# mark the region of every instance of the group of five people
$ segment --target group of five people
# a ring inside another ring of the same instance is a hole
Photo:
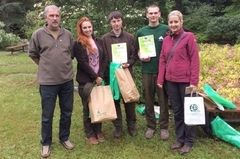
[[[41,153],[42,158],[50,156],[50,147],[52,143],[52,123],[55,105],[57,97],[59,98],[60,114],[59,135],[59,139],[65,148],[70,150],[74,148],[74,144],[69,140],[72,110],[73,112],[73,94],[74,86],[73,82],[74,74],[72,68],[72,59],[76,57],[77,63],[77,67],[76,80],[78,84],[78,92],[82,102],[83,108],[83,125],[86,138],[89,143],[94,144],[106,141],[102,131],[102,123],[98,123],[92,124],[89,116],[88,99],[83,92],[85,84],[89,82],[93,82],[97,85],[101,85],[102,81],[109,85],[109,69],[112,58],[111,44],[126,43],[127,57],[127,62],[121,64],[122,68],[128,68],[133,76],[132,67],[137,60],[142,61],[142,83],[144,102],[145,100],[147,128],[145,135],[147,139],[153,138],[157,125],[154,109],[154,103],[155,95],[157,95],[160,108],[160,119],[159,123],[160,131],[160,138],[166,141],[169,137],[169,133],[168,129],[169,125],[168,96],[174,113],[175,131],[177,139],[170,147],[172,149],[180,149],[179,153],[183,155],[189,153],[193,147],[195,132],[195,126],[187,126],[184,122],[184,104],[185,88],[190,86],[196,89],[198,84],[199,77],[199,60],[197,43],[194,34],[188,32],[176,48],[168,64],[167,63],[169,54],[172,48],[184,31],[182,27],[183,23],[183,18],[181,12],[174,10],[168,16],[168,25],[158,23],[161,16],[160,8],[157,5],[153,4],[147,8],[146,16],[148,19],[149,24],[138,30],[135,36],[123,30],[123,15],[118,11],[112,11],[108,16],[109,23],[111,26],[112,30],[101,37],[95,37],[93,33],[93,22],[87,17],[82,17],[77,23],[77,39],[74,41],[71,33],[60,25],[61,14],[59,8],[54,5],[46,6],[44,13],[46,23],[43,27],[34,32],[29,43],[29,55],[38,66],[38,79],[42,108],[42,122],[41,133],[42,137],[41,142],[42,146]],[[137,136],[136,121],[135,102],[130,103],[126,103],[122,99],[125,110],[128,133],[132,136]],[[156,52],[156,57],[142,57],[139,45],[138,38],[144,36],[153,35]],[[123,123],[120,100],[115,100],[117,119],[112,122],[115,127],[114,138],[120,138],[123,130]]]

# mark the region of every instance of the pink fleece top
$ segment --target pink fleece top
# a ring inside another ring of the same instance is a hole
[[[165,37],[163,41],[162,48],[159,59],[159,72],[158,76],[157,83],[163,85],[164,80],[165,80],[173,82],[179,82],[190,83],[190,85],[192,85],[197,86],[199,81],[200,63],[199,56],[198,51],[199,53],[198,47],[194,33],[188,32],[187,33],[179,43],[177,47],[176,47],[171,59],[170,60],[168,65],[166,69],[166,63],[171,50],[174,45],[177,41],[180,36],[185,32],[182,28],[180,31],[172,35],[168,31],[168,36]]]

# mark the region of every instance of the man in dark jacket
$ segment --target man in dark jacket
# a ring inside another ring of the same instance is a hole
[[[127,62],[122,63],[120,60],[119,63],[121,63],[122,68],[128,68],[131,73],[132,73],[132,67],[138,57],[137,56],[137,49],[135,39],[133,35],[127,32],[123,31],[122,27],[123,17],[121,13],[117,11],[112,11],[108,16],[109,21],[112,28],[112,30],[104,35],[103,36],[104,45],[105,45],[107,51],[109,64],[113,61],[112,50],[112,45],[115,44],[125,43],[126,45],[126,52]],[[130,103],[126,103],[123,100],[123,102],[125,108],[127,125],[129,133],[131,136],[135,136],[137,134],[135,124],[136,126],[136,123],[135,102]],[[115,127],[114,137],[119,139],[122,133],[122,116],[120,104],[120,100],[115,100],[116,111],[117,113],[117,118],[113,123]],[[106,73],[108,77],[109,75],[109,68]],[[109,79],[109,77],[106,78]]]

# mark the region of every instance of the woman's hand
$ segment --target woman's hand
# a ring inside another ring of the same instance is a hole
[[[97,79],[95,81],[97,86],[101,85],[103,79],[101,77],[97,77]]]
[[[192,88],[191,90],[194,92],[198,91],[197,90],[197,86],[193,85],[188,86]]]
[[[127,68],[131,65],[128,63],[123,63],[121,64],[122,68]]]
[[[161,84],[157,84],[158,87],[161,88],[162,88],[162,85]]]

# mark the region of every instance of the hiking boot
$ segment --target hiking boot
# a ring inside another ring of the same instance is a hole
[[[68,140],[66,141],[62,141],[60,142],[66,149],[71,150],[75,147],[73,143]]]
[[[168,140],[169,136],[169,131],[166,129],[161,129],[160,136],[161,139],[164,140]]]
[[[98,142],[104,142],[105,140],[105,138],[102,133],[98,134],[97,133],[97,138]]]
[[[172,150],[179,149],[183,147],[183,143],[181,143],[177,141],[171,145],[170,149]]]
[[[46,158],[50,156],[50,146],[48,145],[46,146],[42,146],[42,148],[40,152],[41,157]]]
[[[94,145],[98,144],[98,140],[94,137],[88,137],[86,138],[89,143]]]
[[[137,132],[135,128],[128,128],[128,130],[129,134],[133,137],[137,135]]]
[[[145,136],[148,140],[149,139],[153,138],[154,132],[155,134],[155,129],[148,128],[145,134]]]
[[[179,154],[183,155],[187,155],[193,148],[193,146],[189,146],[185,145],[180,149]]]
[[[117,129],[117,127],[114,132],[114,138],[120,138],[122,134],[122,130],[121,129]]]

